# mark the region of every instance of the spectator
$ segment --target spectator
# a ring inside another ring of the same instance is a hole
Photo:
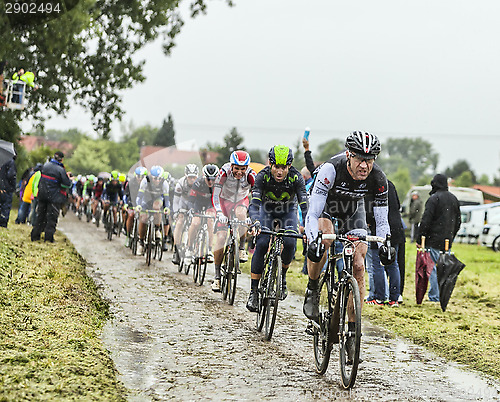
[[[421,242],[421,237],[425,235],[425,242],[426,246],[429,250],[432,260],[436,263],[439,257],[439,251],[445,251],[445,240],[448,239],[450,250],[454,238],[459,229],[461,222],[461,216],[458,199],[448,190],[447,177],[441,173],[434,176],[431,182],[432,189],[430,193],[430,198],[427,200],[421,221],[418,230],[416,241],[417,248],[420,248]],[[430,286],[428,294],[430,301],[439,302],[439,290],[437,278],[436,266],[435,265],[429,280]]]
[[[38,187],[41,176],[41,169],[43,166],[43,164],[39,164],[39,169],[35,171],[34,175],[32,177],[33,180],[31,186],[32,195],[31,212],[29,219],[30,224],[33,226],[35,225],[37,213],[36,214],[37,209],[38,199],[37,194],[38,196]]]
[[[422,216],[423,210],[423,204],[419,194],[417,191],[413,191],[411,195],[411,199],[409,209],[410,236],[410,242],[414,243],[420,221]]]
[[[0,167],[0,227],[7,227],[10,215],[12,205],[13,195],[16,189],[17,174],[15,165],[14,160],[15,160],[15,156]]]
[[[62,152],[58,151],[54,155],[53,159],[43,165],[41,172],[41,176],[38,188],[38,195],[37,216],[35,224],[31,232],[31,240],[34,241],[40,240],[41,233],[45,231],[45,242],[54,242],[54,234],[56,229],[60,208],[66,200],[66,189],[70,188],[72,182],[62,163],[64,156]]]
[[[42,165],[40,162],[35,167],[30,170],[30,174],[27,180],[28,180],[22,191],[20,207],[19,208],[18,215],[15,222],[17,224],[22,224],[26,223],[27,217],[29,216],[33,197],[33,182],[35,177],[35,173],[41,169]]]
[[[384,267],[381,263],[377,252],[377,243],[370,245],[366,256],[367,262],[367,269],[369,276],[369,283],[370,289],[366,304],[384,305],[387,300],[390,307],[398,307],[401,293],[400,288],[401,278],[399,265],[397,259],[390,264]],[[397,256],[399,249],[405,247],[405,240],[400,211],[400,202],[394,184],[388,180],[388,204],[389,208],[388,217],[391,235],[391,244],[395,249]],[[375,219],[373,212],[373,197],[365,198],[365,206],[367,213],[367,221],[369,229],[372,234],[376,234]],[[387,285],[386,273],[389,278],[389,288],[387,292]]]

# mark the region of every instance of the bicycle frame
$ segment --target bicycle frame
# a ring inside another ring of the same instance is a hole
[[[352,388],[355,381],[359,362],[361,331],[361,302],[357,280],[353,276],[353,268],[356,243],[361,241],[386,243],[390,248],[390,236],[386,239],[377,236],[325,234],[319,233],[317,240],[319,245],[322,240],[333,240],[330,249],[327,268],[320,278],[319,289],[320,294],[326,290],[326,311],[320,311],[318,323],[311,320],[307,331],[314,336],[314,351],[317,373],[324,374],[327,369],[333,344],[339,344],[340,369],[343,387],[347,389]],[[335,271],[336,263],[342,257],[344,261],[344,268],[337,283],[335,281]],[[343,245],[342,253],[335,254],[335,240],[340,241]]]
[[[257,330],[261,331],[265,324],[265,340],[271,340],[276,320],[278,303],[281,298],[281,285],[283,278],[281,255],[284,245],[284,237],[302,238],[302,236],[294,233],[286,233],[284,228],[277,231],[262,230],[260,234],[268,234],[271,236],[269,241],[270,245],[264,260],[264,270],[259,285],[259,305],[257,313]]]
[[[238,230],[239,226],[247,225],[245,221],[241,221],[234,217],[232,217],[227,223],[229,234],[228,238],[226,240],[221,268],[221,284],[223,299],[228,298],[228,303],[233,306],[236,291],[237,275],[240,273],[239,268],[239,257],[238,253],[239,249],[239,232]]]

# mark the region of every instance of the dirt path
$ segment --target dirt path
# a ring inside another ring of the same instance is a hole
[[[368,324],[364,325],[362,349],[364,360],[360,367],[355,387],[350,393],[339,388],[338,364],[334,352],[327,373],[321,377],[314,372],[312,338],[304,332],[307,322],[302,313],[302,297],[291,295],[280,306],[272,342],[266,342],[255,329],[255,316],[244,308],[249,287],[249,278],[242,274],[234,306],[230,306],[206,284],[200,288],[194,285],[191,276],[180,274],[171,262],[171,253],[167,253],[161,262],[155,261],[147,268],[144,257],[134,257],[124,246],[124,237],[107,240],[103,229],[78,220],[70,212],[60,223],[60,228],[88,262],[88,273],[98,284],[104,297],[110,301],[114,318],[104,327],[103,339],[120,373],[120,379],[131,392],[130,401],[173,400],[333,400],[338,399],[362,401],[447,401],[500,400],[500,383],[481,378],[429,353],[422,348],[396,338]],[[213,277],[213,266],[209,266],[207,277]]]

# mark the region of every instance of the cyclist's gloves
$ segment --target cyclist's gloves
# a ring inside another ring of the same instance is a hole
[[[316,241],[309,243],[308,247],[307,256],[312,262],[316,263],[320,262],[325,250],[325,245],[322,243],[319,244],[319,250],[318,247],[318,243],[319,242]]]
[[[389,247],[385,245],[383,245],[378,250],[379,254],[380,262],[385,266],[392,264],[395,260],[396,256],[395,248],[393,247]]]
[[[141,205],[137,205],[135,209],[136,209],[137,212],[141,212],[142,208],[142,206]]]
[[[251,225],[252,223],[252,221],[250,217],[248,217],[245,219],[245,222],[247,225]]]
[[[164,213],[165,215],[169,215],[170,213],[170,209],[167,207],[164,208]]]
[[[227,216],[225,216],[223,212],[218,212],[217,215],[217,219],[220,223],[224,225],[227,224],[228,220]]]

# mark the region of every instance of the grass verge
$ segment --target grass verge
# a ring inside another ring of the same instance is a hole
[[[446,312],[442,312],[439,304],[425,301],[421,305],[417,305],[415,299],[415,269],[416,249],[414,244],[407,243],[406,252],[406,267],[404,296],[404,304],[397,308],[370,306],[363,306],[363,317],[380,326],[417,344],[427,347],[438,355],[466,365],[471,368],[500,379],[500,351],[498,347],[500,343],[500,253],[495,253],[490,249],[474,245],[454,244],[453,249],[458,258],[466,264],[458,279]],[[304,260],[301,242],[298,242],[296,257],[289,270],[287,277],[288,289],[303,296],[307,283],[307,277],[301,273]],[[244,272],[250,272],[250,262],[243,265]],[[366,274],[366,285],[368,289],[368,278]]]
[[[71,244],[58,233],[55,244],[29,241],[30,226],[9,224],[9,228],[0,230],[0,401],[45,400],[95,400],[118,401],[125,400],[126,390],[118,381],[113,363],[99,337],[99,333],[109,313],[108,305],[99,297],[94,283],[85,273],[85,262],[77,253]]]

